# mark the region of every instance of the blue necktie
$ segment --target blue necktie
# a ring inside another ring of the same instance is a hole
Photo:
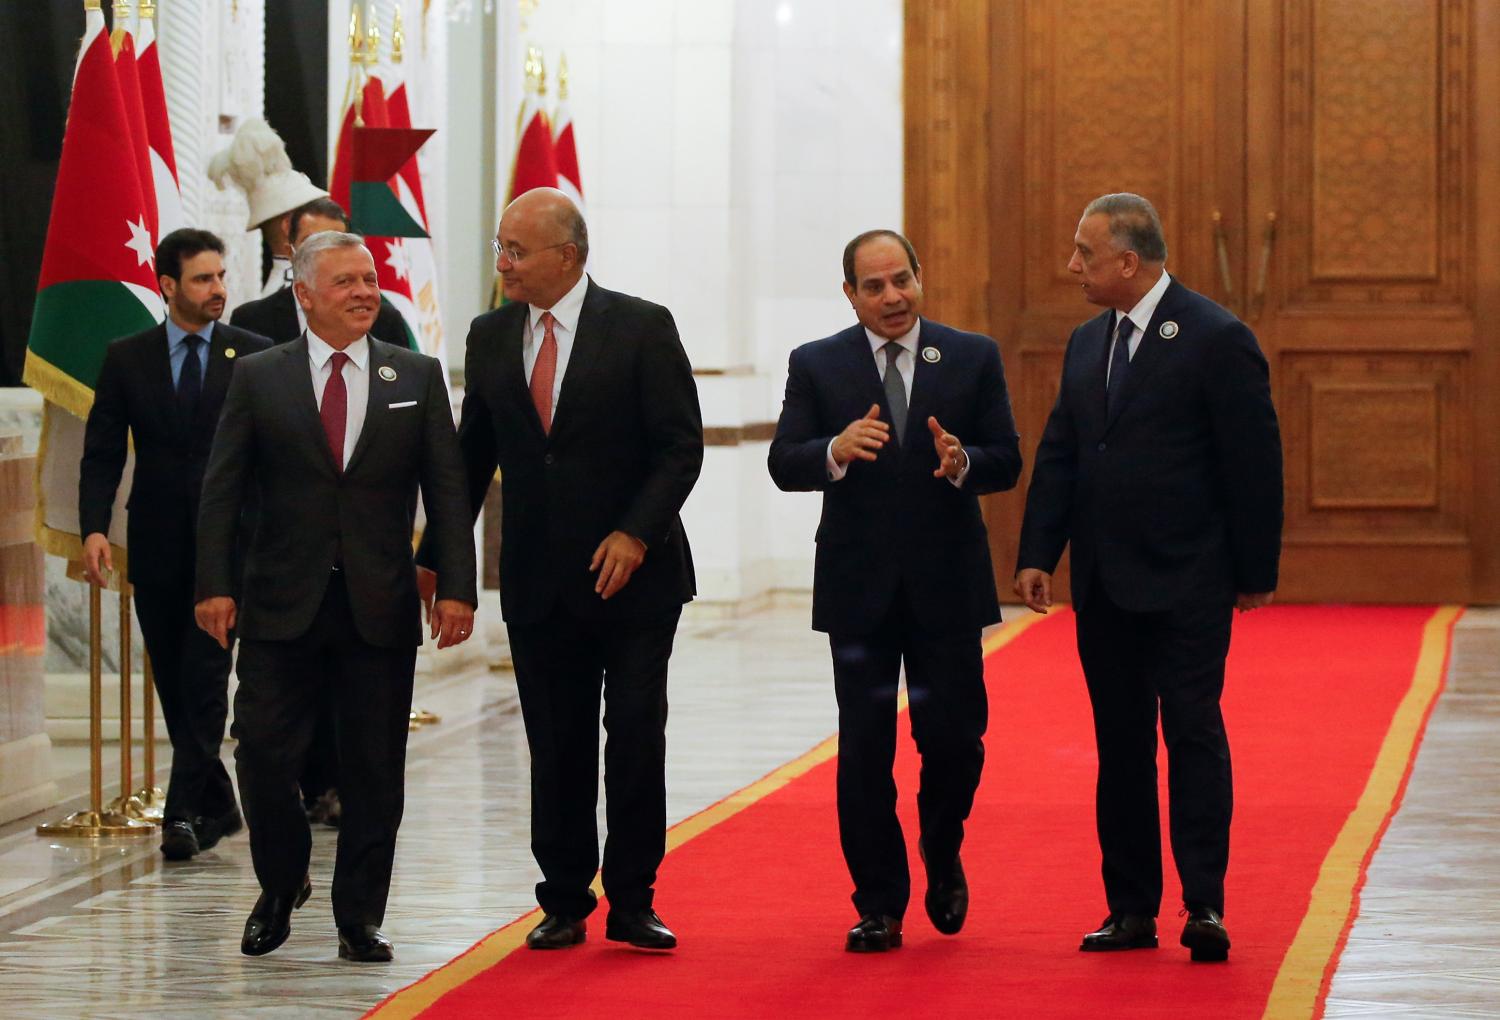
[[[1117,407],[1128,377],[1130,360],[1129,349],[1129,340],[1133,332],[1134,324],[1128,317],[1121,317],[1117,328],[1108,372],[1107,387],[1107,412],[1112,417]]]

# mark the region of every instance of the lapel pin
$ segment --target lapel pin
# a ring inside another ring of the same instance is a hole
[[[225,348],[224,353],[224,358],[233,359],[236,355],[236,351],[233,347]]]
[[[378,371],[380,378],[387,382],[394,382],[397,378],[397,372],[389,366],[381,366]]]
[[[921,353],[923,360],[931,364],[935,364],[939,362],[942,356],[940,351],[935,347],[929,346],[923,348]]]
[[[1179,333],[1179,325],[1174,321],[1169,320],[1160,324],[1159,331],[1159,335],[1164,339],[1171,340]]]

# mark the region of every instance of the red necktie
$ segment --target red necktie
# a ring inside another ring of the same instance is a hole
[[[347,354],[335,351],[330,358],[331,369],[329,378],[325,385],[320,410],[320,417],[337,469],[341,474],[344,464],[344,449],[347,412],[347,389],[342,373],[343,366],[350,360]]]
[[[554,330],[555,319],[550,312],[544,312],[540,319],[544,329],[544,337],[534,364],[530,382],[530,392],[544,431],[549,434],[552,420],[552,396],[557,364],[558,350]]]

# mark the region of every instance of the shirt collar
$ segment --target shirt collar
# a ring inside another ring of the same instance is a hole
[[[190,333],[179,325],[168,316],[165,321],[166,333],[170,350],[184,343],[185,337]],[[210,321],[207,325],[197,331],[197,335],[207,342],[211,343],[214,322]]]
[[[580,275],[579,279],[572,288],[549,309],[529,305],[529,320],[533,334],[538,336],[542,328],[540,322],[541,316],[546,312],[551,312],[557,325],[572,335],[576,335],[577,325],[589,280],[587,273]]]
[[[1153,286],[1130,311],[1128,314],[1138,334],[1144,335],[1166,290],[1170,284],[1171,278],[1167,272],[1163,271],[1160,277]],[[1117,328],[1119,320],[1117,316],[1115,323]]]
[[[917,317],[912,327],[904,334],[894,341],[915,358],[919,338],[921,319]],[[865,327],[865,334],[873,352],[878,353],[890,340]]]
[[[309,328],[306,332],[309,355],[314,366],[321,371],[335,350]],[[369,343],[368,336],[363,336],[346,348],[343,351],[362,372],[365,368],[369,354]]]

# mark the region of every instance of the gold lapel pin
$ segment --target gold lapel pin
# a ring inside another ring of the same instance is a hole
[[[236,350],[230,346],[229,348],[225,348],[223,356],[229,359],[233,359],[236,355]]]

